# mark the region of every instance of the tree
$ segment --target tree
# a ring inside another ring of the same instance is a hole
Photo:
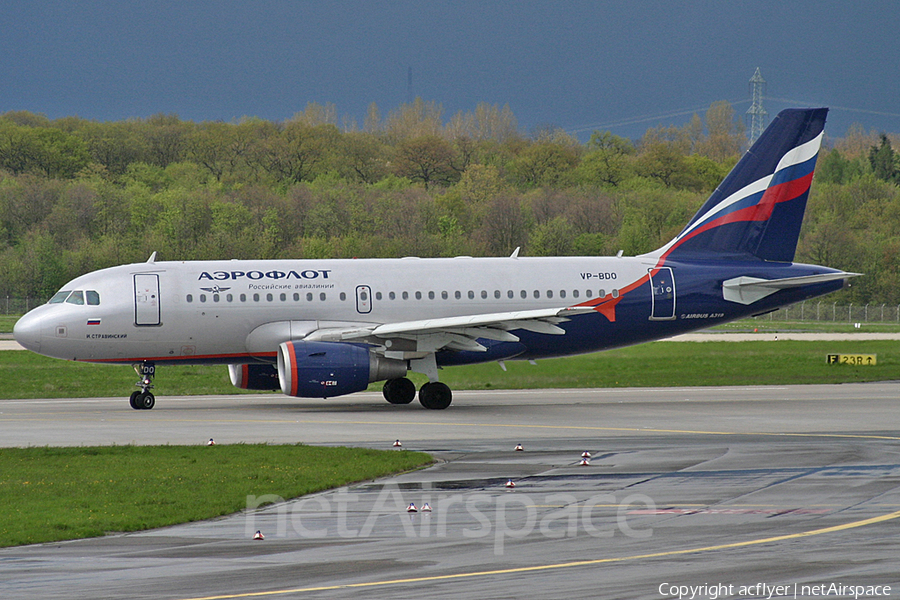
[[[884,181],[896,181],[900,172],[897,163],[897,158],[885,133],[880,134],[880,141],[879,145],[871,147],[869,151],[869,160],[875,177]]]
[[[569,172],[578,164],[578,158],[576,152],[568,146],[555,142],[548,141],[534,143],[520,153],[511,166],[513,172],[521,183],[527,186],[545,186],[557,184]]]
[[[584,156],[579,166],[580,178],[584,181],[602,185],[617,186],[630,175],[632,159],[636,151],[630,140],[614,135],[608,131],[604,132],[594,131],[587,145],[590,150]]]
[[[336,127],[332,125],[310,126],[301,122],[288,123],[279,135],[266,137],[260,140],[254,145],[253,154],[259,164],[279,181],[294,183],[313,180],[318,173],[325,172],[323,168],[329,153],[335,146],[339,133]]]
[[[176,114],[157,114],[147,119],[142,123],[141,130],[146,141],[148,156],[148,162],[164,168],[174,162],[182,162],[184,155],[186,137],[190,129],[190,124],[181,121]]]
[[[396,148],[395,172],[402,177],[406,177],[413,181],[422,181],[427,189],[430,184],[449,184],[456,174],[452,166],[454,155],[452,147],[443,139],[435,135],[425,135],[403,140]]]
[[[706,114],[706,122],[707,136],[705,140],[697,146],[696,152],[717,162],[722,162],[739,156],[742,147],[746,142],[743,123],[735,118],[735,112],[730,104],[726,100],[712,103]]]
[[[440,136],[443,128],[442,121],[443,107],[434,101],[426,103],[421,97],[416,97],[411,104],[404,104],[397,110],[389,113],[386,123],[386,132],[389,139],[396,143],[406,139],[430,136]]]

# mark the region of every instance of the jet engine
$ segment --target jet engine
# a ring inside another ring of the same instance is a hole
[[[407,361],[384,358],[376,355],[365,346],[335,342],[295,341],[280,344],[277,358],[278,374],[282,392],[288,396],[325,398],[343,395],[365,390],[370,382],[406,377]]]
[[[256,364],[232,364],[228,365],[230,379],[233,385],[241,389],[254,390],[279,390],[280,388],[276,366],[274,364],[254,363]]]

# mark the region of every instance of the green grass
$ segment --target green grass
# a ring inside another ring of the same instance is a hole
[[[15,323],[20,317],[20,315],[0,315],[0,334],[7,333],[12,333]]]
[[[762,342],[658,342],[577,357],[537,361],[537,365],[511,361],[506,363],[508,371],[504,373],[495,363],[441,371],[441,379],[453,389],[518,389],[541,388],[709,386],[730,385],[775,385],[900,380],[900,342],[890,341],[812,342],[790,341]],[[877,366],[828,365],[824,357],[830,353],[854,353],[877,354]]]
[[[874,322],[862,323],[859,329],[855,328],[853,323],[844,321],[787,321],[769,320],[766,316],[753,319],[748,319],[715,326],[709,331],[720,332],[733,332],[748,333],[752,332],[765,333],[791,332],[796,333],[900,333],[900,323],[892,322]]]
[[[426,454],[416,452],[314,447],[299,445],[222,445],[211,447],[160,446],[156,447],[117,446],[105,447],[0,449],[0,547],[94,537],[113,532],[130,532],[207,519],[237,512],[247,507],[248,496],[274,495],[286,499],[427,465],[433,460]]]
[[[768,385],[900,380],[900,343],[893,341],[806,342],[781,340],[777,342],[658,342],[583,356],[542,360],[535,366],[519,361],[507,361],[507,372],[502,371],[496,363],[448,368],[441,371],[441,380],[454,389],[493,389],[737,385]],[[137,378],[131,367],[87,364],[46,358],[29,352],[0,351],[0,398],[128,397]],[[243,393],[231,385],[225,366],[160,366],[157,370],[155,394],[161,398],[170,395]],[[878,365],[861,367],[827,365],[824,356],[829,353],[861,353],[878,355]],[[425,382],[424,377],[414,374],[411,378],[418,384]],[[369,389],[380,390],[382,383],[375,383]]]

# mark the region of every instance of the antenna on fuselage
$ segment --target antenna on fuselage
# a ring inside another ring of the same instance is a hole
[[[510,258],[516,259],[518,257],[520,249],[521,248],[517,246],[510,256]]]
[[[155,251],[154,250],[147,261],[147,263],[155,263],[157,256],[157,252]]]

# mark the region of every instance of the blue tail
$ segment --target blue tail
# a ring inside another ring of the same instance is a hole
[[[789,262],[793,261],[817,156],[822,138],[827,108],[812,109],[788,109],[780,113],[727,176],[681,233],[664,247],[649,255],[660,258],[660,265],[667,259],[707,259],[711,257]]]

